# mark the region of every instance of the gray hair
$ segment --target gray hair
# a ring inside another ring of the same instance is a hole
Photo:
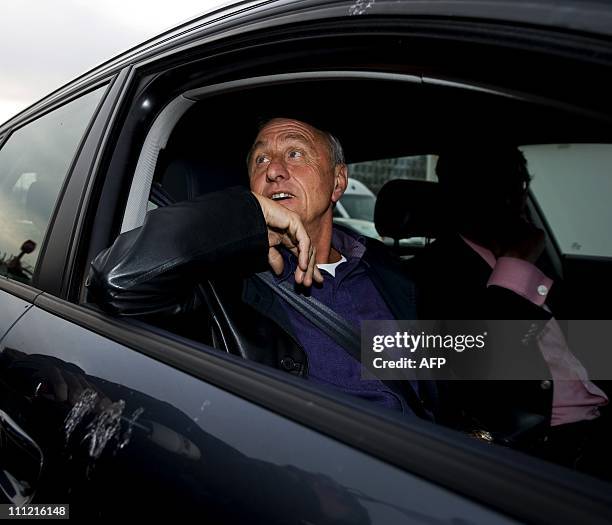
[[[325,131],[320,132],[324,135],[328,143],[328,147],[330,151],[330,158],[334,165],[345,164],[345,158],[343,149],[341,144],[339,140],[332,134]]]

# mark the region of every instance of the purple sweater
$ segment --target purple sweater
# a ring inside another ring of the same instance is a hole
[[[320,331],[306,318],[294,310],[291,306],[284,304],[295,335],[307,354],[308,360],[308,379],[314,382],[404,413],[413,413],[406,402],[399,394],[393,392],[379,380],[365,380],[361,378],[361,364],[325,334]],[[358,328],[361,320],[390,320],[394,318],[389,309],[367,274],[367,262],[361,260],[366,249],[360,238],[356,238],[334,227],[332,241],[332,246],[348,260],[336,267],[335,278],[323,270],[324,283],[320,285],[314,284],[311,291],[312,296],[352,323]],[[278,282],[291,279],[296,267],[296,258],[288,252],[283,250],[285,265],[284,273],[277,278]]]

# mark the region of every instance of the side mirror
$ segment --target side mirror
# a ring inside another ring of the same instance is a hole
[[[31,240],[26,240],[21,246],[21,252],[25,254],[29,254],[33,252],[36,248],[36,242],[35,242]]]

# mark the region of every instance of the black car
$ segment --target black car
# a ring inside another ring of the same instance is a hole
[[[71,517],[192,516],[208,522],[317,523],[510,523],[516,521],[548,523],[609,523],[612,519],[612,486],[604,481],[415,417],[403,417],[239,357],[240,334],[211,283],[204,283],[211,313],[208,322],[190,318],[173,327],[110,315],[88,302],[85,285],[91,260],[121,233],[139,226],[152,208],[246,182],[245,157],[261,117],[296,113],[341,137],[352,174],[376,194],[386,181],[397,178],[432,180],[435,155],[458,140],[471,140],[476,157],[480,141],[494,137],[521,145],[534,177],[529,199],[533,218],[547,233],[546,255],[586,319],[612,319],[612,206],[612,8],[607,2],[566,0],[504,1],[356,1],[243,1],[197,18],[142,44],[74,80],[0,126],[0,486],[5,504],[70,504]],[[395,246],[406,259],[415,255],[424,243],[397,240]]]

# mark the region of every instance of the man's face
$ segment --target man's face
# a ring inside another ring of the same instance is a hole
[[[327,141],[321,133],[311,126],[300,121],[287,119],[274,119],[261,129],[252,148],[249,163],[249,173],[251,190],[275,201],[298,214],[307,228],[315,227],[327,216],[331,225],[332,206],[342,195],[346,187],[346,165],[333,166]]]

